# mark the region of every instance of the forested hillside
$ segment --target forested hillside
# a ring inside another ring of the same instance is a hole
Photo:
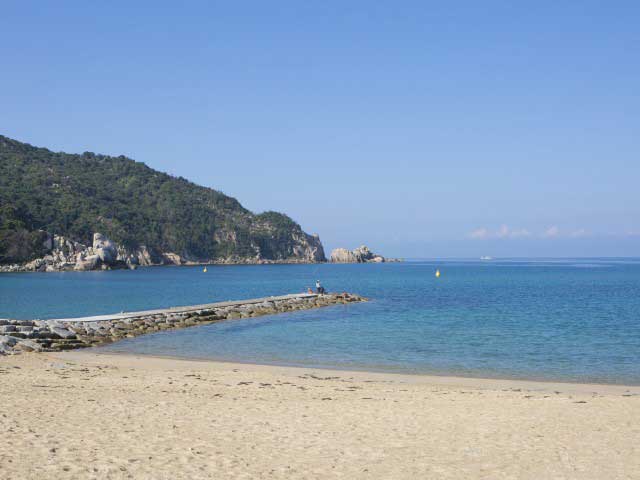
[[[144,164],[122,156],[114,157],[86,152],[82,155],[53,152],[0,136],[0,263],[24,262],[47,253],[43,242],[48,234],[62,235],[75,241],[90,244],[94,232],[100,232],[129,250],[144,246],[156,253],[173,252],[188,260],[199,261],[262,259],[280,261],[324,261],[324,254],[318,238],[304,233],[298,224],[285,215],[274,212],[254,214],[243,207],[237,200],[212,189],[152,169]]]

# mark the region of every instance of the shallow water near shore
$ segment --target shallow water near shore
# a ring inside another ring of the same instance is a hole
[[[579,382],[640,384],[640,259],[567,259],[557,260],[451,261],[412,261],[398,264],[211,266],[205,274],[200,267],[158,267],[131,271],[0,274],[0,318],[55,318],[102,314],[266,296],[303,291],[320,278],[329,291],[349,291],[370,297],[372,302],[232,321],[139,337],[103,347],[102,351],[256,363],[485,377],[516,378]],[[439,279],[434,276],[437,267],[443,273]]]

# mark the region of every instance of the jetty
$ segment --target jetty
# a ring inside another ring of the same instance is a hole
[[[253,317],[367,301],[363,296],[347,293],[330,293],[326,294],[302,293],[233,301],[227,301],[196,305],[83,317],[39,320],[0,319],[0,355],[34,351],[57,351],[83,348],[111,343],[124,338],[131,338],[148,333],[189,327],[221,321]]]

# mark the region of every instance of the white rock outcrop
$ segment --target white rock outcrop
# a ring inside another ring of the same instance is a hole
[[[118,252],[116,244],[101,233],[95,232],[93,238],[93,249],[95,254],[99,256],[101,263],[108,265],[112,265],[117,262]]]
[[[152,254],[143,244],[135,249],[128,249],[116,243],[101,233],[97,232],[93,236],[93,241],[91,246],[70,240],[62,236],[48,234],[42,245],[49,251],[44,256],[21,265],[0,265],[0,272],[36,271],[51,272],[69,270],[85,271],[89,270],[119,268],[135,268],[139,266],[167,263],[176,263],[180,256],[169,254],[167,258]]]
[[[353,252],[344,248],[335,248],[331,253],[330,258],[330,262],[335,263],[358,263],[358,259]]]
[[[351,251],[344,248],[337,248],[332,251],[330,258],[330,262],[335,263],[366,263],[370,262],[375,263],[382,263],[388,260],[383,257],[384,256],[374,254],[367,246],[363,245]],[[393,261],[397,261],[394,258]]]

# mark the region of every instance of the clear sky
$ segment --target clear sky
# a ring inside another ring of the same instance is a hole
[[[0,6],[0,134],[55,150],[121,154],[232,195],[253,211],[276,210],[289,214],[308,231],[319,233],[327,249],[364,243],[382,254],[411,257],[544,256],[640,256],[640,1],[480,1],[456,2],[401,1],[151,2],[44,2],[3,0]]]

